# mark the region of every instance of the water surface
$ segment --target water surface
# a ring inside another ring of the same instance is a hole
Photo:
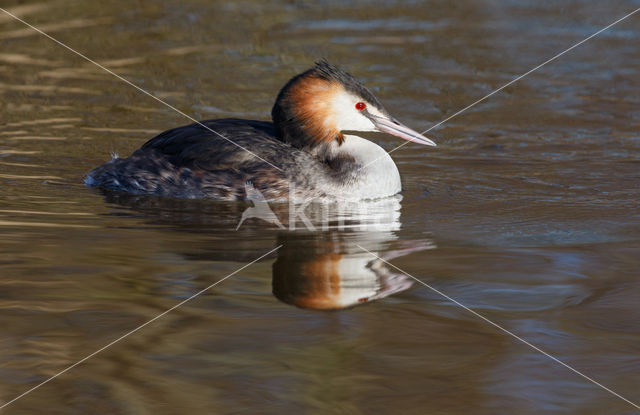
[[[6,408],[6,414],[52,413],[169,414],[178,413],[546,413],[629,414],[634,408],[394,269],[358,249],[360,245],[631,400],[639,403],[640,343],[640,72],[638,16],[631,18],[429,133],[440,147],[432,149],[410,144],[392,153],[403,178],[404,193],[387,227],[288,231],[253,219],[234,230],[246,205],[124,196],[87,189],[82,182],[85,173],[114,154],[127,155],[156,133],[190,121],[16,21],[0,14],[0,391],[0,400],[7,401],[281,244],[280,249]],[[323,56],[349,70],[369,86],[392,114],[416,130],[426,129],[639,6],[638,1],[592,2],[362,2],[165,1],[159,2],[5,1],[2,6],[195,118],[240,117],[266,120],[278,89],[292,76]],[[378,142],[390,151],[401,142],[383,135]],[[273,209],[286,220],[286,205]]]

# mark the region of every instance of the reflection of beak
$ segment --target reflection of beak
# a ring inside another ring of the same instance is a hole
[[[409,128],[395,120],[377,116],[369,113],[364,114],[370,119],[379,131],[388,133],[406,140],[424,145],[437,146],[435,142],[425,137],[421,134]]]

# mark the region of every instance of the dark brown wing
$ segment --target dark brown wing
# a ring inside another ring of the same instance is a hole
[[[282,161],[282,154],[290,153],[293,149],[288,145],[280,141],[275,137],[273,123],[258,121],[234,119],[202,120],[201,125],[196,123],[172,129],[164,132],[153,138],[143,145],[136,153],[154,151],[164,154],[172,164],[179,168],[184,167],[201,170],[214,171],[233,169],[238,171],[251,170],[270,163],[279,168]]]
[[[285,199],[289,197],[290,183],[294,182],[304,188],[313,189],[316,178],[326,175],[327,165],[309,154],[280,141],[275,137],[272,123],[259,121],[231,119],[201,121],[204,126],[196,123],[168,130],[151,139],[126,159],[115,159],[95,169],[89,173],[85,181],[88,185],[140,194],[144,193],[185,198],[246,199],[245,182],[250,181],[268,199]]]

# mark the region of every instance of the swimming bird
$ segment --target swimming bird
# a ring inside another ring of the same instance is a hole
[[[350,74],[322,60],[306,71],[290,79],[279,92],[272,110],[272,122],[228,118],[203,121],[165,131],[151,139],[127,158],[115,158],[89,172],[84,182],[89,186],[129,192],[181,198],[208,198],[222,200],[247,200],[249,195],[244,184],[248,182],[268,200],[353,200],[376,199],[391,196],[401,191],[400,175],[394,162],[384,149],[368,139],[358,136],[356,132],[383,132],[416,143],[435,146],[434,142],[394,119],[372,93]]]

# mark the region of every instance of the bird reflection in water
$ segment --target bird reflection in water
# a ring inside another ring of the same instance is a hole
[[[400,229],[401,196],[334,205],[316,204],[305,211],[313,225],[324,231],[308,232],[279,232],[277,244],[282,244],[273,267],[273,294],[283,302],[303,308],[327,310],[342,309],[384,298],[409,289],[413,284],[413,279],[396,271],[384,262],[419,251],[436,248],[432,241],[397,241],[396,231]],[[392,250],[387,249],[392,243],[399,248]],[[379,258],[373,257],[370,252],[377,254]]]
[[[400,217],[401,197],[388,198],[375,201],[336,205],[312,204],[306,207],[304,222],[292,214],[290,204],[270,205],[275,217],[281,219],[283,224],[268,223],[261,219],[250,218],[243,221],[247,210],[246,204],[200,200],[173,199],[127,194],[119,192],[101,191],[107,202],[126,207],[144,216],[148,224],[163,225],[163,229],[184,232],[211,233],[221,240],[233,240],[237,249],[229,250],[227,241],[223,249],[210,244],[190,247],[185,244],[166,246],[172,253],[194,261],[223,261],[248,262],[265,252],[264,239],[274,238],[277,245],[281,245],[272,268],[272,284],[274,296],[284,303],[310,309],[333,310],[351,307],[387,297],[405,291],[413,285],[413,280],[362,249],[359,245],[387,261],[416,252],[436,248],[430,240],[399,240],[396,232],[401,228]],[[315,230],[311,231],[307,226],[313,226]]]
[[[397,272],[386,264],[382,259],[387,261],[416,252],[436,247],[429,241],[415,241],[407,243],[400,249],[379,252],[380,260],[356,246],[362,242],[358,237],[363,235],[334,232],[310,235],[291,234],[280,234],[279,242],[283,245],[273,266],[273,294],[282,302],[304,308],[327,310],[343,309],[383,298],[409,289],[414,281],[404,274]],[[368,234],[364,238],[369,240],[372,235]],[[380,232],[377,236],[384,236]]]

